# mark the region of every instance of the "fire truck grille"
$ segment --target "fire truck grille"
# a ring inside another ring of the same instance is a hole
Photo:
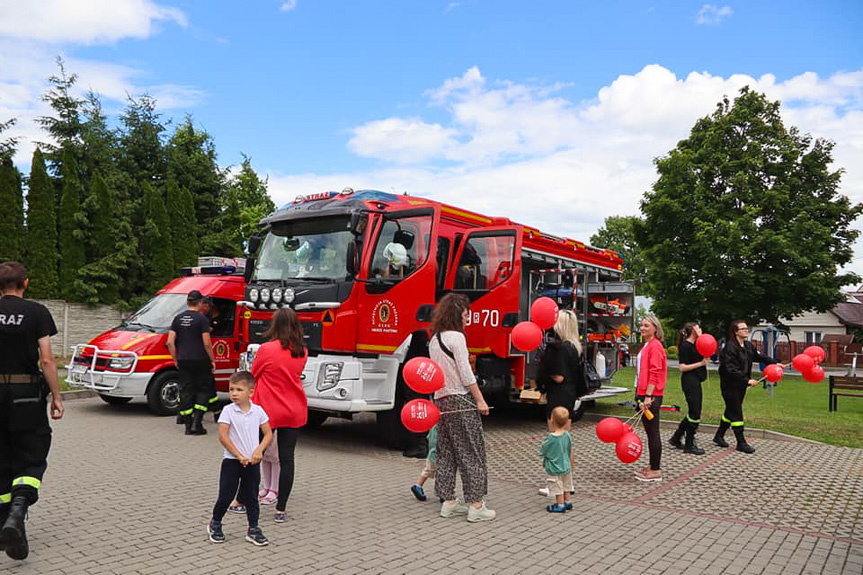
[[[319,322],[301,322],[305,343],[310,352],[318,352],[321,350],[322,330],[322,324]],[[249,339],[250,343],[263,343],[267,340],[264,336],[270,325],[270,320],[258,319],[253,319],[249,321]]]

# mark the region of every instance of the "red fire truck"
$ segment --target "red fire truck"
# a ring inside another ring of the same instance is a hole
[[[401,377],[401,365],[415,355],[425,355],[431,309],[445,292],[462,292],[472,300],[471,315],[466,334],[480,386],[490,400],[520,401],[520,391],[533,377],[537,365],[531,356],[512,348],[510,334],[517,322],[528,319],[531,302],[543,295],[555,298],[560,306],[575,310],[579,316],[590,360],[601,366],[606,379],[618,368],[619,344],[632,331],[633,287],[621,280],[623,262],[618,252],[593,248],[575,240],[554,236],[501,217],[490,217],[420,197],[367,190],[346,190],[299,197],[261,221],[261,233],[249,240],[242,332],[251,344],[240,365],[249,363],[277,307],[290,305],[297,313],[302,323],[310,355],[303,377],[312,426],[331,416],[350,417],[361,412],[375,412],[388,437],[397,438],[403,431],[398,414],[409,393]],[[626,389],[602,387],[585,400],[622,392]]]
[[[211,334],[217,370],[215,374],[217,389],[226,392],[229,375],[237,370],[239,357],[246,348],[245,339],[240,331],[244,323],[239,319],[243,309],[236,304],[243,299],[245,283],[242,273],[243,260],[218,258],[200,258],[198,267],[182,269],[183,277],[173,280],[119,326],[98,336],[88,343],[74,346],[71,363],[67,366],[67,382],[70,386],[88,388],[97,392],[109,404],[122,404],[136,398],[145,398],[152,412],[161,415],[174,414],[178,405],[178,373],[166,346],[167,334],[173,318],[186,308],[186,295],[195,289],[211,299],[212,330]]]

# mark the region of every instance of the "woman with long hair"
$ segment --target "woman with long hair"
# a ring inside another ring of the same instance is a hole
[[[571,310],[561,310],[553,327],[555,337],[548,344],[542,356],[538,377],[540,385],[545,389],[547,402],[546,417],[550,423],[553,409],[559,406],[565,407],[572,416],[578,396],[586,393],[579,361],[582,351],[576,316]]]
[[[725,409],[713,441],[719,447],[728,448],[729,444],[725,441],[724,436],[729,427],[733,430],[737,443],[736,450],[748,454],[754,453],[755,449],[746,442],[744,431],[744,422],[742,406],[748,388],[759,383],[751,377],[752,363],[756,361],[768,364],[778,363],[773,359],[760,354],[748,339],[749,329],[745,320],[734,320],[729,325],[727,342],[720,353],[720,363],[719,370],[721,394],[725,403]]]
[[[307,352],[304,342],[302,327],[296,314],[291,308],[283,307],[275,312],[271,325],[265,335],[269,341],[261,345],[255,357],[251,370],[257,381],[253,401],[264,409],[270,419],[270,426],[276,431],[280,472],[278,484],[278,495],[274,520],[277,524],[286,521],[285,505],[293,487],[295,466],[294,461],[294,452],[300,429],[307,423],[308,411],[306,395],[302,387],[301,376],[307,360]]]
[[[707,377],[707,365],[708,359],[701,356],[695,346],[695,341],[702,333],[700,325],[696,322],[687,322],[680,332],[678,344],[679,362],[679,369],[681,373],[681,384],[687,403],[687,414],[681,421],[678,428],[669,440],[671,445],[689,454],[702,455],[706,452],[695,444],[695,434],[699,425],[702,407],[702,383]],[[680,442],[685,434],[685,443]]]
[[[437,474],[434,493],[443,501],[440,514],[443,518],[466,514],[469,522],[487,521],[495,519],[496,513],[486,507],[484,500],[488,490],[487,465],[481,415],[488,415],[489,410],[471,368],[464,329],[470,315],[470,300],[462,294],[450,293],[443,297],[433,312],[431,326],[432,337],[429,346],[430,357],[441,367],[445,377],[445,386],[434,393],[435,402],[442,413],[438,424],[437,447]],[[455,498],[456,472],[460,473],[463,487],[464,505]]]
[[[662,477],[660,465],[661,461],[662,445],[659,429],[660,412],[667,376],[667,358],[663,344],[664,334],[662,326],[657,317],[651,314],[644,317],[641,322],[640,333],[644,343],[636,359],[636,402],[639,409],[648,410],[653,414],[653,418],[642,417],[642,421],[648,440],[649,466],[636,472],[636,478],[641,481],[661,481]]]

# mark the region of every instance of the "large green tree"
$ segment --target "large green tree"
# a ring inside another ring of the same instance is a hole
[[[69,301],[78,301],[78,272],[86,263],[87,230],[88,224],[83,202],[83,191],[78,170],[78,164],[68,149],[64,154],[62,160],[62,195],[60,203],[58,241],[60,258],[59,265],[60,292],[63,298]]]
[[[174,267],[175,274],[180,267],[197,265],[198,251],[198,244],[197,227],[195,219],[194,205],[191,194],[185,188],[181,188],[173,178],[169,178],[167,185],[167,211],[169,215],[173,247]]]
[[[833,143],[800,134],[796,127],[786,128],[780,117],[780,104],[744,87],[733,103],[724,97],[712,115],[698,120],[687,139],[681,141],[669,154],[655,161],[659,177],[641,203],[644,222],[636,226],[636,236],[646,262],[657,314],[680,323],[697,317],[716,332],[734,317],[774,322],[808,310],[825,311],[843,299],[840,287],[861,281],[854,273],[841,273],[839,268],[852,260],[853,242],[859,233],[850,226],[863,209],[838,192],[842,171],[831,169]]]
[[[77,74],[67,72],[63,58],[57,57],[58,72],[48,79],[50,87],[41,97],[52,109],[55,115],[38,117],[36,120],[51,137],[51,141],[39,143],[40,147],[47,152],[46,158],[54,176],[59,177],[62,169],[61,164],[64,154],[71,154],[75,161],[80,164],[83,160],[84,154],[82,132],[81,109],[85,101],[73,95],[74,87],[77,81]]]
[[[165,285],[175,274],[173,259],[170,223],[165,204],[164,198],[149,184],[145,183],[143,187],[145,212],[144,225],[141,241],[141,253],[146,273],[144,285],[144,295],[151,294]]]
[[[17,148],[18,138],[12,137],[6,137],[4,138],[0,138],[0,161],[7,159],[11,159],[15,153]],[[13,118],[4,122],[0,122],[0,136],[5,131],[14,126],[17,120]]]
[[[25,264],[29,269],[30,284],[29,293],[30,297],[44,299],[57,297],[59,290],[58,272],[57,227],[53,184],[48,176],[42,151],[37,148],[32,159],[27,198],[27,226],[25,252]]]
[[[605,219],[604,224],[590,239],[591,246],[615,250],[622,255],[625,265],[623,279],[635,282],[638,295],[650,296],[650,292],[645,265],[636,240],[636,227],[641,219],[636,216],[610,216]]]
[[[3,206],[0,210],[0,261],[21,261],[23,255],[24,233],[24,215],[22,181],[20,173],[12,162],[11,158],[0,155],[0,206]]]

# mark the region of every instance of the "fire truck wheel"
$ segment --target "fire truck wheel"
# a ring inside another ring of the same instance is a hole
[[[316,428],[321,426],[329,418],[328,414],[322,412],[310,410],[308,412],[308,419],[305,428]]]
[[[111,405],[120,405],[128,403],[133,398],[111,396],[103,394],[99,394],[101,399],[107,403]]]
[[[175,414],[179,404],[179,375],[177,371],[168,370],[160,373],[154,377],[149,387],[147,394],[147,399],[149,408],[154,414],[162,416]]]

